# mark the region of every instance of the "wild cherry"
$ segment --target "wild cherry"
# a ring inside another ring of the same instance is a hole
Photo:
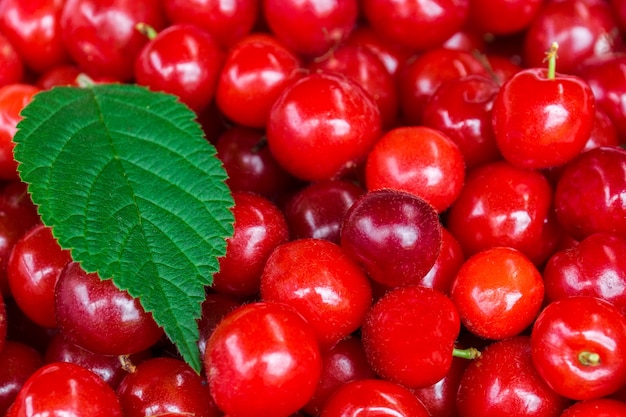
[[[542,310],[533,327],[531,335],[532,359],[536,369],[549,386],[562,396],[576,400],[583,400],[604,397],[615,392],[626,384],[626,318],[618,308],[603,300],[589,296],[573,296],[551,302]]]
[[[137,300],[131,297],[128,293],[117,288],[110,279],[103,280],[95,273],[87,274],[78,263],[71,262],[62,271],[55,289],[56,316],[58,327],[70,341],[95,353],[114,355],[132,354],[150,348],[162,336],[163,331],[155,322],[151,314],[145,312]]]
[[[6,36],[0,33],[0,87],[2,87],[9,84],[20,83],[24,76],[24,64],[15,47],[14,47]]]
[[[306,238],[293,241],[278,246],[267,259],[261,278],[261,298],[265,301],[280,302],[291,306],[306,319],[315,332],[322,350],[328,349],[360,327],[372,302],[372,291],[367,277],[361,268],[336,244],[326,240]]]
[[[370,278],[388,287],[393,287],[413,284],[419,282],[434,265],[441,250],[441,226],[436,210],[424,200],[412,194],[395,190],[386,189],[367,192],[356,201],[348,211],[344,219],[341,232],[341,245],[345,252],[362,265]]]
[[[500,89],[493,104],[492,117],[495,138],[503,157],[513,165],[531,169],[545,168],[563,165],[581,153],[591,133],[594,121],[595,101],[593,93],[589,85],[579,77],[554,73],[558,43],[553,43],[552,48],[548,54],[549,68],[528,68],[513,75]],[[521,108],[525,109],[523,117],[516,111]]]
[[[23,385],[28,378],[43,365],[41,354],[31,347],[23,343],[12,341],[7,341],[4,347],[0,351],[0,414],[4,416],[10,406],[14,401]]]
[[[292,308],[282,303],[266,302],[257,302],[244,305],[229,313],[219,324],[207,342],[204,364],[211,393],[218,407],[227,414],[242,417],[286,417],[303,407],[311,398],[315,391],[321,372],[321,358],[317,339],[312,327]]]

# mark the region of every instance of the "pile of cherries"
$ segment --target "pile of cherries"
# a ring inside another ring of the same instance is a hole
[[[0,414],[10,417],[61,416],[383,417],[626,416],[626,150],[626,58],[625,52],[626,0],[0,0]],[[196,114],[225,167],[234,199],[234,232],[202,308],[199,347],[204,365],[200,376],[191,369],[138,302],[94,274],[85,273],[42,224],[16,169],[12,141],[21,110],[37,92],[56,86],[111,82],[136,83],[178,95]]]

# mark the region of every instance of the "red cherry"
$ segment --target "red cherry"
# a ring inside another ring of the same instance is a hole
[[[155,91],[163,91],[178,96],[182,102],[198,113],[206,109],[213,98],[224,57],[219,45],[209,34],[195,26],[187,24],[169,26],[160,32],[145,45],[134,62],[134,75],[137,83],[146,86]]]
[[[543,6],[543,0],[518,0],[514,1],[508,0],[471,0],[470,5],[469,21],[468,25],[478,31],[495,35],[508,35],[525,30],[529,26]]]
[[[201,355],[203,356],[206,350],[206,344],[214,330],[221,320],[230,312],[241,305],[241,302],[227,295],[218,293],[208,293],[202,304],[202,314],[198,322],[200,336],[198,341],[198,345]]]
[[[617,131],[609,116],[602,110],[597,108],[595,114],[595,119],[592,131],[583,151],[586,151],[594,148],[603,146],[612,147],[619,145],[619,139],[617,135]]]
[[[4,298],[0,293],[0,352],[1,352],[6,342],[7,334],[7,319],[6,308],[4,302]]]
[[[291,306],[304,317],[314,330],[318,338],[320,346],[325,351],[360,327],[372,302],[372,291],[367,277],[360,267],[337,245],[329,241],[318,239],[301,239],[280,245],[272,253],[265,265],[261,279],[261,298],[265,301],[280,302]]]
[[[45,365],[32,374],[24,384],[6,417],[26,417],[44,415],[70,415],[78,417],[122,417],[123,414],[115,392],[100,377],[84,368],[70,363],[59,362]]]
[[[626,319],[619,309],[605,301],[589,296],[574,296],[552,302],[546,306],[537,319],[531,332],[532,360],[538,372],[551,388],[563,396],[576,400],[583,400],[603,397],[613,393],[626,384]]]
[[[400,69],[404,64],[412,55],[412,50],[406,46],[398,44],[387,39],[382,38],[369,26],[359,26],[352,31],[346,42],[347,44],[364,46],[374,53],[383,63],[389,73],[397,80]]]
[[[464,263],[465,258],[462,247],[456,238],[444,227],[442,227],[442,243],[440,253],[435,263],[431,269],[417,284],[437,290],[445,294],[449,294],[455,277],[462,264]]]
[[[626,416],[626,403],[612,399],[606,398],[601,398],[599,399],[594,399],[578,402],[567,408],[559,417],[619,417]]]
[[[460,382],[466,368],[471,363],[466,358],[454,357],[450,368],[447,374],[441,379],[435,383],[427,387],[411,390],[424,406],[429,413],[431,417],[439,417],[458,416],[456,401]]]
[[[8,341],[0,351],[0,414],[5,416],[8,409],[14,401],[26,380],[43,365],[41,355],[33,348],[25,344],[14,341]]]
[[[227,414],[242,417],[266,417],[287,416],[303,407],[313,395],[321,373],[321,357],[316,337],[312,328],[294,309],[282,303],[258,302],[244,305],[227,315],[217,327],[207,342],[204,364],[211,393],[219,408]]]
[[[7,85],[21,82],[24,76],[24,64],[15,47],[10,42],[5,35],[0,33],[0,87]]]

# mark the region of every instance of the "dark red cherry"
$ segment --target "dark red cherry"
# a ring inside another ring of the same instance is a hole
[[[40,353],[33,348],[25,344],[14,341],[8,341],[0,351],[0,414],[4,415],[17,396],[25,381],[38,369],[43,365],[42,359]]]

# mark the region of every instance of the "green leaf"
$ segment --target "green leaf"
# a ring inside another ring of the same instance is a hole
[[[29,190],[45,224],[51,227],[61,246],[71,250],[72,256],[87,272],[97,272],[102,279],[112,278],[117,287],[138,298],[146,311],[150,311],[188,363],[198,372],[201,366],[197,344],[198,328],[195,320],[200,316],[205,287],[219,268],[217,258],[225,254],[225,238],[233,233],[232,196],[224,182],[226,175],[221,163],[215,156],[215,149],[204,137],[200,127],[194,120],[194,113],[170,95],[152,92],[140,86],[111,84],[84,88],[62,87],[39,93],[23,112],[15,139],[15,154],[21,177],[29,186]]]

